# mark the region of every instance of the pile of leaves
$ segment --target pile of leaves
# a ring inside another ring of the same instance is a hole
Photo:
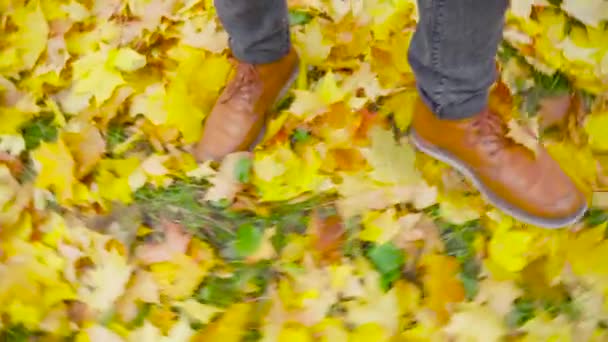
[[[0,338],[4,341],[331,341],[391,341],[434,340],[475,341],[603,341],[608,339],[608,271],[607,208],[608,162],[608,5],[604,0],[513,0],[499,56],[502,80],[492,90],[491,107],[510,117],[511,137],[526,145],[523,125],[534,131],[594,204],[583,223],[552,232],[518,222],[485,203],[468,182],[447,166],[414,151],[406,136],[416,96],[414,75],[405,58],[418,14],[414,0],[289,0],[293,42],[301,57],[301,71],[293,90],[277,107],[262,145],[255,152],[230,154],[221,164],[196,162],[188,151],[200,137],[202,123],[233,70],[227,40],[210,0],[0,0]]]

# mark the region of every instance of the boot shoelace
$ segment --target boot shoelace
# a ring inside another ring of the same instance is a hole
[[[224,96],[220,102],[225,103],[235,98],[239,99],[238,103],[243,102],[242,105],[247,105],[251,104],[255,97],[259,96],[261,90],[258,85],[259,81],[259,74],[254,65],[246,63],[239,63],[236,72],[235,76],[228,84],[224,92]]]
[[[490,154],[495,155],[505,148],[509,143],[507,136],[507,128],[504,122],[500,116],[487,110],[478,115],[475,119],[472,124],[479,142],[487,147]]]

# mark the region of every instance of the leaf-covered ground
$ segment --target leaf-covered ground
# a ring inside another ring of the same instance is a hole
[[[405,57],[417,14],[413,0],[289,0],[293,41],[302,58],[301,73],[291,94],[279,104],[263,145],[253,153],[232,154],[220,165],[195,163],[188,151],[200,136],[201,124],[232,71],[225,32],[221,29],[210,0],[0,0],[0,328],[2,341],[314,341],[608,341],[608,285],[607,194],[602,192],[608,183],[608,4],[602,0],[513,0],[499,57],[503,81],[493,89],[491,107],[514,118],[513,137],[527,143],[516,127],[532,128],[588,196],[594,207],[581,223],[563,230],[549,231],[522,224],[485,204],[476,191],[452,169],[414,151],[405,136],[416,95],[413,75]]]

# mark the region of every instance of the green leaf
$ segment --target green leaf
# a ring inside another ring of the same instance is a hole
[[[3,334],[0,334],[0,340],[8,342],[24,342],[28,341],[32,334],[24,327],[21,325],[16,326],[7,327]]]
[[[240,299],[239,281],[238,276],[234,275],[231,277],[225,278],[213,276],[208,279],[205,286],[200,289],[196,297],[200,301],[206,303],[223,307],[226,307]]]
[[[250,179],[250,175],[252,166],[252,160],[249,158],[245,157],[240,159],[237,163],[234,171],[235,173],[235,177],[239,182],[244,183],[248,183]]]
[[[608,212],[605,211],[600,209],[593,208],[587,212],[585,216],[585,222],[587,226],[591,227],[595,227],[607,221],[608,221]]]
[[[292,134],[291,138],[294,143],[301,142],[303,142],[310,138],[310,133],[304,129],[300,128],[296,128]]]
[[[290,11],[289,12],[289,20],[290,26],[302,25],[306,24],[312,20],[313,16],[309,13],[304,11],[298,10],[292,10]]]
[[[263,234],[260,228],[247,224],[240,227],[237,232],[237,236],[234,244],[234,248],[237,255],[241,257],[245,257],[254,253],[258,248],[262,240]]]
[[[53,121],[55,119],[50,115],[43,115],[24,124],[21,129],[27,150],[32,150],[38,147],[41,142],[51,142],[56,140],[58,132],[57,128]]]
[[[480,268],[475,259],[471,257],[466,260],[462,263],[462,270],[459,274],[459,279],[462,281],[465,292],[467,299],[471,300],[477,295],[479,288],[478,280],[479,272]]]
[[[375,246],[368,252],[368,256],[378,271],[383,275],[387,275],[395,272],[396,271],[400,271],[405,261],[404,253],[391,242],[388,242],[384,244]]]
[[[523,299],[517,299],[510,313],[506,317],[507,324],[511,327],[518,327],[522,325],[534,317],[535,313],[535,306],[533,302],[529,300]]]

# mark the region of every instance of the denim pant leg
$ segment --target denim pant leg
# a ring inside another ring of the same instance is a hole
[[[215,0],[216,10],[221,21],[230,38],[230,46],[233,54],[238,60],[254,64],[260,64],[274,62],[288,53],[290,48],[290,38],[288,14],[286,0]]]
[[[508,7],[508,0],[418,0],[419,18],[417,29],[412,39],[408,54],[408,59],[417,79],[418,90],[423,100],[440,118],[457,119],[469,117],[479,112],[487,105],[489,89],[496,79],[495,56],[502,37],[505,11]]]

